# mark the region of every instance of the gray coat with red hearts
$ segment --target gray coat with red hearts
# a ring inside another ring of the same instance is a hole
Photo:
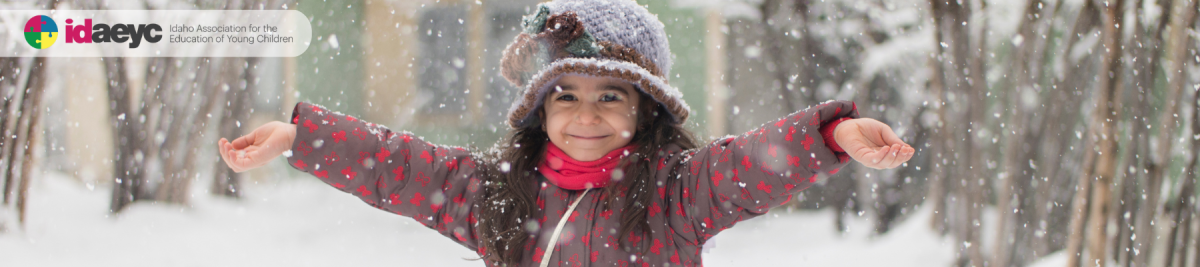
[[[811,186],[819,172],[834,173],[850,160],[844,153],[831,150],[819,131],[823,124],[841,118],[858,118],[853,102],[832,101],[802,110],[743,134],[719,139],[695,150],[668,149],[666,156],[657,159],[655,177],[658,188],[648,211],[651,229],[643,235],[629,237],[633,243],[648,246],[648,253],[632,262],[630,253],[619,248],[616,234],[620,213],[598,207],[604,191],[589,192],[568,219],[550,259],[552,266],[701,266],[701,247],[709,238],[741,221],[764,214],[772,207],[786,203],[798,192]],[[477,214],[472,203],[481,197],[481,176],[476,172],[482,162],[465,148],[431,144],[407,132],[398,132],[308,103],[298,103],[293,110],[292,121],[298,127],[289,162],[295,168],[313,175],[328,184],[382,210],[409,217],[479,253],[483,252],[475,227]],[[534,215],[541,224],[534,249],[527,249],[525,265],[538,266],[554,229],[572,201],[583,191],[561,189],[541,179],[537,203],[539,209]]]

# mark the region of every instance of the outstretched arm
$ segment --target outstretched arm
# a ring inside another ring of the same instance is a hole
[[[312,174],[324,182],[342,191],[353,195],[374,207],[412,218],[473,250],[477,248],[470,202],[479,194],[479,180],[474,176],[476,165],[469,152],[462,148],[435,145],[407,133],[394,132],[380,125],[367,122],[308,103],[298,103],[294,109],[290,125],[280,122],[269,123],[251,133],[232,142],[220,141],[221,154],[226,163],[237,172],[261,166],[290,148],[289,164],[299,170]]]
[[[663,210],[672,218],[672,228],[693,236],[699,243],[743,220],[764,214],[771,208],[788,202],[794,194],[811,186],[815,181],[818,173],[834,173],[854,159],[871,168],[889,168],[897,166],[910,158],[913,150],[897,138],[886,125],[871,119],[859,119],[855,105],[847,101],[833,101],[803,110],[738,136],[721,139],[701,148],[666,157],[662,165],[675,166],[666,177],[679,177],[667,180],[661,192],[667,207]]]

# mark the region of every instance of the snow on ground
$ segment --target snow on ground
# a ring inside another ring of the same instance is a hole
[[[951,266],[955,248],[951,237],[942,238],[928,228],[931,209],[922,209],[884,236],[872,236],[873,224],[864,217],[852,217],[847,222],[849,232],[844,235],[834,231],[834,212],[826,209],[816,212],[798,212],[766,215],[740,223],[734,227],[717,235],[715,247],[704,258],[706,266],[887,266],[891,267],[908,266]]]
[[[1062,251],[1059,251],[1048,255],[1042,258],[1037,260],[1028,266],[1032,267],[1052,267],[1067,266],[1067,258],[1066,253]],[[1116,266],[1114,265],[1108,265],[1111,266]]]
[[[37,180],[31,189],[29,223],[24,231],[10,231],[0,235],[0,266],[413,266],[482,266],[482,262],[463,260],[475,257],[474,253],[408,218],[377,210],[314,179],[276,179],[269,183],[245,185],[245,199],[236,201],[212,197],[200,191],[194,195],[191,208],[153,203],[137,203],[118,216],[108,216],[109,188],[102,186],[91,189],[63,175],[52,173]],[[886,236],[870,235],[871,223],[864,217],[851,217],[848,235],[834,232],[832,212],[779,212],[743,222],[715,237],[714,247],[703,255],[707,266],[948,266],[953,257],[952,241],[937,236],[927,228],[930,211],[923,209]],[[196,188],[208,183],[197,183]]]

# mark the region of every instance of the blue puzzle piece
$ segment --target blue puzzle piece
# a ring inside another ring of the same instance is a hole
[[[47,16],[43,15],[41,15],[42,19],[41,32],[58,32],[58,30],[56,24],[52,19]]]

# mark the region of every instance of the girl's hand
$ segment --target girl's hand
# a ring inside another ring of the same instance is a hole
[[[885,169],[894,168],[911,159],[916,150],[903,142],[888,125],[870,118],[860,118],[842,121],[834,130],[834,138],[838,145],[844,149],[853,159],[868,167],[875,169]]]
[[[238,138],[232,142],[227,141],[224,137],[218,141],[219,153],[226,164],[236,172],[241,172],[262,166],[291,148],[296,135],[296,129],[295,125],[274,121],[259,127],[249,134]]]

